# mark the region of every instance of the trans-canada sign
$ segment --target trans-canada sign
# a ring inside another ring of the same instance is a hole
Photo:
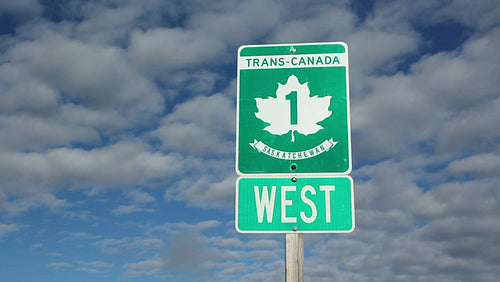
[[[237,95],[237,125],[236,172],[241,175],[274,174],[292,173],[296,174],[329,173],[348,174],[351,170],[351,153],[349,105],[348,56],[347,44],[343,43],[318,43],[302,44],[256,45],[241,46],[238,51]]]

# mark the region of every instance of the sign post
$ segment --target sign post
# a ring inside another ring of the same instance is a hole
[[[238,50],[236,160],[236,171],[241,177],[237,180],[235,219],[235,227],[241,233],[285,233],[286,251],[286,281],[303,281],[303,233],[341,233],[350,232],[355,229],[353,187],[352,179],[348,175],[352,169],[349,104],[348,57],[347,44],[340,42],[262,45],[242,45]]]
[[[304,282],[304,260],[303,237],[303,233],[286,233],[285,236],[285,258],[286,262],[285,269],[285,281],[292,282],[294,281],[299,282]]]

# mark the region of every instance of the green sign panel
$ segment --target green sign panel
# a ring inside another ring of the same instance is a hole
[[[346,43],[316,43],[312,44],[240,46],[238,53],[237,145],[236,160],[236,169],[239,175],[249,174],[316,173],[335,173],[348,174],[351,169],[351,155],[349,109],[348,52]]]
[[[348,176],[328,177],[288,177],[271,178],[245,177],[238,179],[236,194],[235,226],[238,231],[244,233],[286,233],[290,232],[311,233],[327,232],[334,233],[350,232],[355,229],[354,210],[353,185],[352,179]]]

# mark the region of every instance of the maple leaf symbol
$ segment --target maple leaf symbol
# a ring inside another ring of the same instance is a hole
[[[332,111],[328,110],[332,96],[322,97],[317,96],[310,97],[310,90],[308,87],[308,82],[301,84],[295,75],[291,75],[285,84],[278,83],[278,88],[276,92],[276,98],[272,97],[265,98],[255,98],[258,110],[255,114],[257,118],[270,124],[263,129],[275,135],[284,135],[291,131],[291,141],[295,142],[294,132],[298,132],[306,135],[313,134],[324,128],[317,124],[331,115]]]

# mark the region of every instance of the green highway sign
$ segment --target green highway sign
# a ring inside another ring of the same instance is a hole
[[[355,227],[353,184],[351,176],[321,177],[282,176],[277,178],[259,177],[242,177],[237,180],[235,219],[235,226],[238,231],[244,233],[286,233],[290,232],[309,233],[319,233],[323,232],[336,233],[345,233],[353,231]]]
[[[351,170],[351,153],[349,103],[348,51],[346,43],[312,43],[306,44],[255,45],[241,46],[238,51],[237,98],[237,117],[236,172],[241,175],[276,174],[292,173],[297,174],[326,173],[348,174]]]

